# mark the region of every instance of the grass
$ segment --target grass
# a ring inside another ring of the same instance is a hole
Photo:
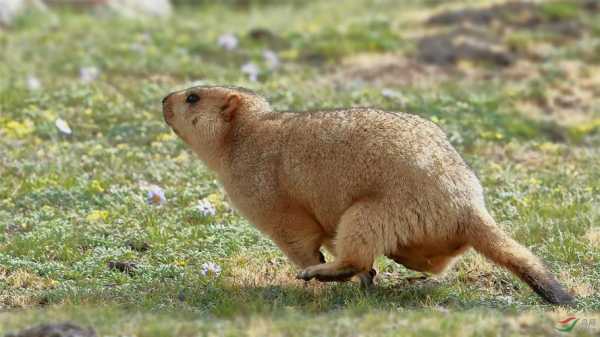
[[[600,332],[600,160],[599,59],[593,56],[599,41],[597,18],[592,12],[573,15],[578,9],[565,2],[545,4],[544,13],[557,18],[577,18],[588,33],[578,39],[552,44],[543,62],[526,59],[508,69],[462,62],[451,68],[440,67],[418,74],[424,80],[406,84],[374,82],[348,73],[353,55],[392,54],[403,60],[414,55],[415,37],[427,30],[421,22],[430,14],[445,9],[491,3],[486,1],[442,2],[351,0],[342,6],[330,1],[263,5],[247,8],[226,4],[178,8],[176,17],[163,22],[102,17],[60,10],[50,15],[31,13],[19,19],[14,26],[0,32],[0,261],[0,335],[40,322],[67,320],[94,326],[101,335],[167,336],[226,335],[270,336],[299,335],[480,336],[557,335],[557,321],[573,315],[581,319],[571,335],[591,336]],[[366,293],[353,284],[305,284],[294,279],[295,271],[275,246],[232,209],[216,179],[163,124],[159,100],[169,91],[196,82],[243,85],[266,95],[277,109],[311,109],[319,107],[370,106],[414,112],[439,124],[483,181],[489,207],[502,227],[543,258],[579,301],[574,308],[547,307],[520,281],[471,252],[443,277],[415,282],[406,279],[416,274],[383,258],[376,262],[381,277],[376,290]],[[514,30],[520,49],[530,50],[546,43],[544,35]],[[216,44],[217,37],[230,31],[240,38],[240,48],[227,53]],[[153,184],[163,187],[167,202],[161,206],[146,204],[147,186]],[[250,60],[262,69],[258,82],[252,82],[239,69]],[[96,67],[101,72],[97,80],[84,84],[79,78],[80,67]],[[276,51],[283,65],[272,71],[261,55],[266,48]],[[136,269],[129,273],[107,268],[110,261],[135,263]],[[204,214],[195,207],[200,199],[212,203],[217,214]],[[218,263],[222,273],[204,275],[201,271],[206,262]],[[69,136],[55,127],[57,117],[67,121],[73,131]],[[27,89],[27,76],[36,76],[43,86],[38,90]],[[273,35],[264,39],[252,38],[252,30],[265,29]],[[408,76],[413,69],[403,69],[397,76]],[[393,90],[397,95],[383,95],[383,89]]]

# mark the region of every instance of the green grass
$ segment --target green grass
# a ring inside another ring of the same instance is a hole
[[[476,75],[467,77],[442,68],[426,74],[427,81],[403,85],[374,83],[348,77],[336,84],[333,74],[345,70],[347,59],[362,53],[390,53],[402,58],[414,55],[415,36],[422,33],[421,19],[442,8],[441,2],[351,0],[341,6],[330,0],[278,5],[270,3],[248,8],[224,5],[178,8],[176,17],[163,22],[94,17],[83,13],[28,14],[0,34],[0,315],[0,335],[40,322],[70,320],[95,327],[101,335],[171,336],[222,335],[276,336],[295,335],[477,336],[558,335],[556,322],[569,316],[596,321],[596,326],[579,324],[570,335],[588,336],[600,332],[600,101],[593,85],[600,77],[598,58],[593,56],[598,44],[597,17],[580,12],[581,24],[592,32],[577,40],[555,45],[545,61],[527,61],[525,77],[509,76],[508,70],[464,63],[456,67]],[[438,122],[484,183],[488,206],[501,226],[543,258],[579,301],[573,309],[544,306],[531,290],[508,273],[489,264],[472,252],[441,278],[415,282],[406,279],[416,274],[385,259],[378,260],[379,286],[369,293],[352,284],[305,284],[294,279],[295,270],[272,243],[233,210],[214,176],[163,123],[159,102],[166,93],[197,81],[247,86],[267,96],[277,109],[312,109],[320,107],[371,106],[412,112]],[[547,4],[543,10],[553,17],[572,19],[577,8],[563,2]],[[146,204],[146,185],[155,184],[165,189],[167,203],[161,207]],[[235,33],[241,41],[238,50],[225,53],[215,41],[224,32]],[[520,50],[542,42],[545,37],[516,31]],[[261,54],[266,47],[278,53],[283,66],[270,71]],[[100,78],[88,84],[79,81],[79,68],[91,66],[100,69]],[[250,60],[262,69],[258,82],[251,82],[239,69]],[[107,268],[110,261],[130,261],[138,266],[131,274]],[[216,215],[202,215],[194,206],[203,198],[216,207]],[[215,261],[223,270],[219,275],[201,275],[202,264]],[[255,40],[249,32],[260,27],[276,35],[274,39]],[[55,126],[56,117],[68,121],[74,134],[64,136]],[[28,90],[26,76],[34,75],[43,83],[40,90]],[[556,100],[581,95],[582,99],[569,106]],[[401,98],[383,97],[382,88],[396,90]],[[486,1],[468,1],[471,6]]]

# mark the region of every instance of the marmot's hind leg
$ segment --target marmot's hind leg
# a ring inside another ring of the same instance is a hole
[[[311,266],[298,273],[297,277],[307,281],[314,278],[321,281],[346,281],[355,275],[360,274],[361,282],[366,286],[372,286],[372,279],[374,275],[370,273],[375,257],[380,253],[378,248],[380,244],[378,232],[373,223],[381,218],[382,212],[376,212],[378,208],[376,204],[368,202],[359,202],[350,207],[343,215],[338,226],[338,231],[335,240],[335,252],[336,258],[334,262]]]
[[[354,276],[360,283],[362,287],[366,289],[370,289],[374,287],[374,283],[373,281],[376,275],[377,275],[377,271],[372,267],[368,272],[363,272]],[[335,246],[331,240],[324,240],[323,245],[329,253],[335,257],[336,253]],[[324,256],[321,253],[322,259],[319,263],[326,263]]]

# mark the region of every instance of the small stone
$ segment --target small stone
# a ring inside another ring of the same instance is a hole
[[[45,11],[47,8],[42,1],[38,0],[0,0],[0,26],[7,26],[11,25],[18,16],[22,14],[26,11],[32,9],[40,11]]]
[[[389,99],[402,101],[403,99],[403,97],[401,93],[395,90],[387,88],[385,88],[381,90],[381,95],[384,97]]]
[[[169,0],[107,0],[102,2],[104,2],[104,6],[110,10],[121,16],[130,18],[151,17],[168,17],[172,15],[172,6]]]
[[[182,302],[185,302],[186,296],[185,297],[185,292],[182,288],[180,291],[179,289],[178,296],[178,300]]]
[[[110,270],[114,270],[122,272],[131,275],[135,272],[138,267],[135,263],[130,262],[112,261],[107,262],[107,266]]]
[[[149,250],[150,249],[150,245],[146,242],[140,241],[142,242],[136,241],[128,241],[126,244],[126,246],[135,251],[141,252],[145,252]]]
[[[16,333],[8,333],[5,337],[96,337],[97,335],[95,331],[91,327],[83,328],[70,322],[62,322],[64,323],[44,324],[38,325],[21,331]]]

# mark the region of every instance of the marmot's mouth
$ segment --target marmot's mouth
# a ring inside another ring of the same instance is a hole
[[[175,115],[171,109],[165,107],[163,110],[163,116],[166,123],[170,125],[170,121],[174,116]]]

